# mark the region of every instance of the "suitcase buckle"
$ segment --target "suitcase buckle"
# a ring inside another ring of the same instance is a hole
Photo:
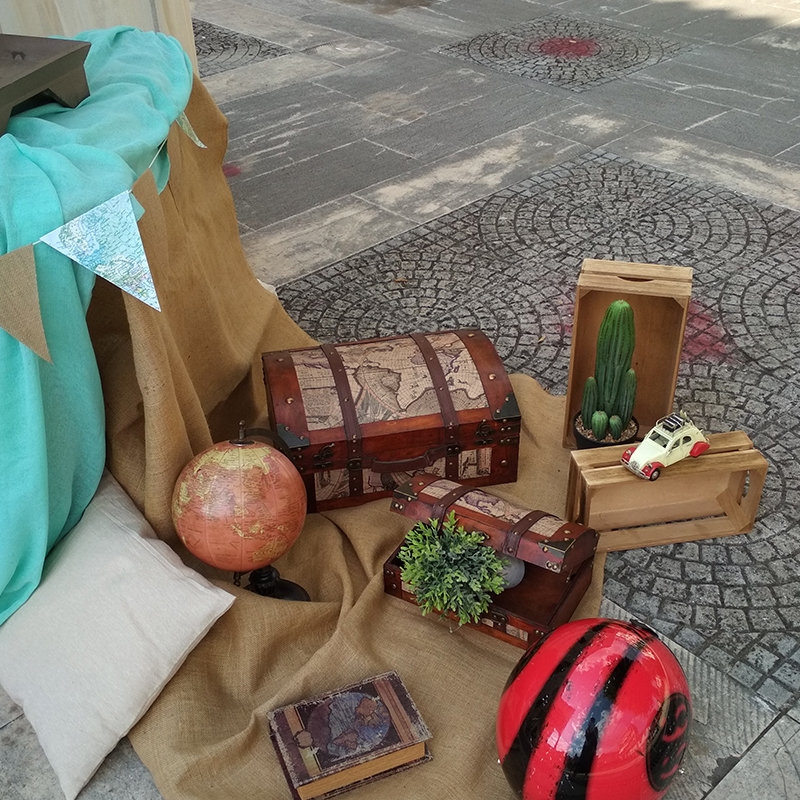
[[[326,469],[331,468],[334,450],[334,443],[330,443],[323,446],[313,457],[314,467],[320,469]]]
[[[447,455],[455,455],[460,453],[462,449],[462,445],[455,443],[457,444],[451,444],[447,446],[446,451]]]
[[[354,458],[347,461],[347,469],[351,471],[357,471],[362,469],[362,458]]]
[[[487,424],[486,420],[482,420],[475,433],[475,444],[479,446],[491,445],[494,440],[494,432],[491,427]]]

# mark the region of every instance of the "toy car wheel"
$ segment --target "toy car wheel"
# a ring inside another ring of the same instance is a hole
[[[657,480],[661,473],[661,472],[660,468],[655,468],[651,473],[649,477],[649,481],[653,481]]]

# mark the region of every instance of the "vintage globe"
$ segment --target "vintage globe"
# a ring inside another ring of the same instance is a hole
[[[303,481],[293,464],[281,452],[266,444],[245,439],[241,435],[239,440],[215,444],[192,459],[182,470],[175,485],[172,502],[172,516],[177,533],[187,549],[203,561],[219,569],[236,572],[248,572],[271,564],[290,548],[302,529],[306,514],[306,493]]]

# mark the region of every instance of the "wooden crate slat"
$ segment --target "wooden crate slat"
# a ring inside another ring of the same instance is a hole
[[[744,432],[734,432],[709,435],[710,449],[697,459],[688,458],[664,469],[658,481],[646,481],[632,474],[617,460],[625,450],[624,446],[572,452],[566,510],[566,518],[594,528],[600,533],[598,549],[603,551],[624,549],[742,533],[753,528],[767,472],[767,461]]]

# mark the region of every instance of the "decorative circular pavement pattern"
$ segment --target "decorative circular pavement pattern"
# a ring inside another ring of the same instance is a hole
[[[800,472],[797,455],[800,450],[800,314],[800,214],[601,151],[593,151],[278,288],[288,312],[313,336],[326,341],[341,341],[411,332],[478,325],[493,340],[508,370],[530,374],[552,393],[566,392],[574,286],[584,257],[694,267],[693,296],[675,400],[707,431],[745,430],[771,464],[755,530],[745,535],[608,554],[605,596],[779,706],[800,697]]]
[[[644,34],[636,30],[614,26],[593,20],[584,20],[555,15],[548,15],[504,30],[480,34],[470,39],[438,48],[438,53],[471,61],[493,69],[577,91],[581,91],[661,61],[680,50],[679,43]]]
[[[193,19],[193,29],[200,77],[205,78],[215,74],[248,64],[281,56],[292,51],[281,46],[255,37],[237,33],[201,20]]]

